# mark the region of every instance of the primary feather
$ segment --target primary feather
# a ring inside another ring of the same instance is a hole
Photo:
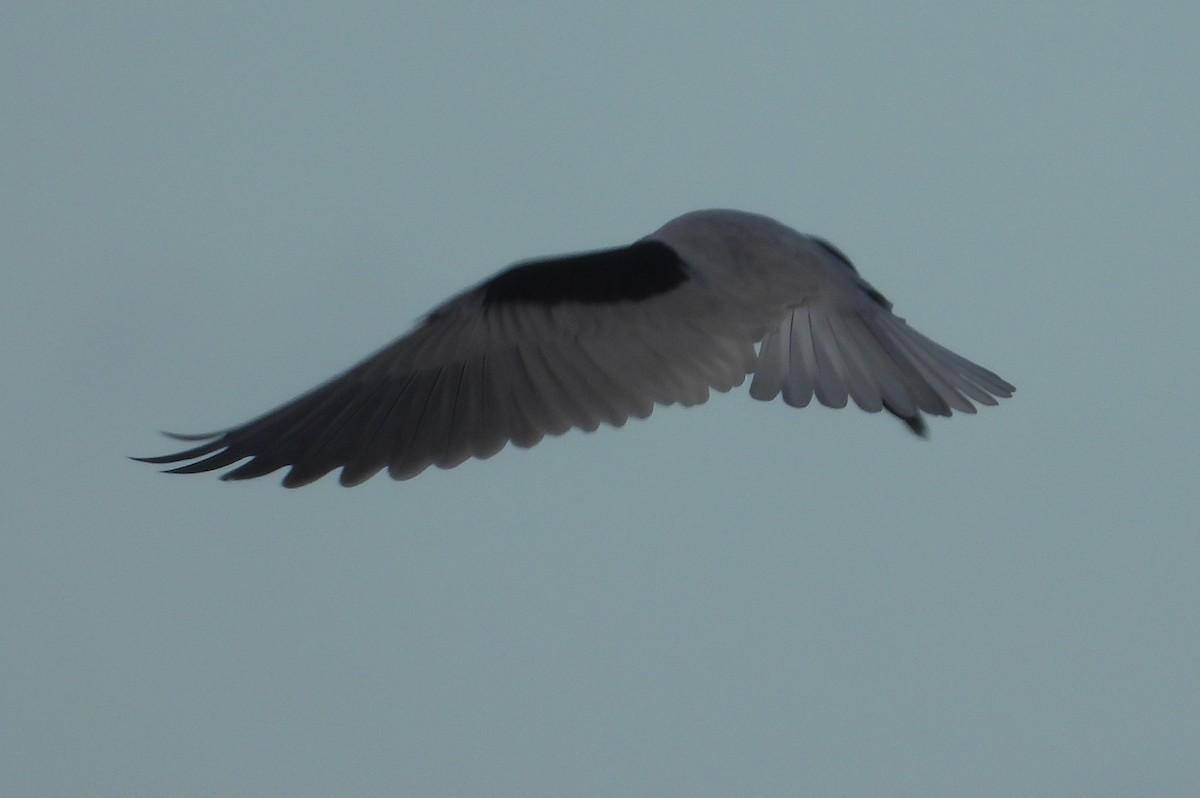
[[[1013,395],[1014,388],[998,376],[926,338],[891,312],[891,304],[862,278],[837,248],[762,216],[729,210],[686,213],[631,246],[518,264],[435,308],[416,328],[341,375],[250,422],[213,434],[171,436],[199,444],[176,454],[138,459],[157,464],[181,463],[171,473],[198,473],[234,466],[222,478],[247,480],[287,467],[284,486],[305,485],[341,467],[340,482],[355,486],[385,468],[396,479],[410,479],[431,465],[448,469],[470,458],[489,458],[510,442],[524,448],[573,428],[590,430],[648,416],[655,405],[704,403],[712,390],[729,391],[752,374],[751,397],[805,407],[814,398],[828,407],[843,407],[851,400],[866,412],[888,411],[924,435],[923,414],[948,416]]]

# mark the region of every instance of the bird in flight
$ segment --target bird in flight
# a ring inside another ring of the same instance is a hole
[[[384,469],[396,480],[410,479],[432,465],[449,469],[470,458],[490,458],[510,442],[523,449],[573,428],[593,431],[602,423],[621,427],[629,417],[646,418],[656,404],[693,406],[706,401],[712,388],[725,393],[751,377],[750,396],[805,408],[814,398],[827,407],[843,408],[851,398],[865,412],[889,411],[918,435],[926,434],[923,414],[947,416],[1013,395],[1014,387],[990,371],[946,349],[910,327],[835,246],[760,215],[731,210],[700,210],[682,215],[629,246],[518,263],[433,309],[414,329],[335,378],[247,423],[211,434],[170,436],[198,444],[175,454],[137,459],[156,464],[179,464],[170,473],[203,473],[239,464],[221,478],[246,480],[289,467],[282,485],[298,488],[341,467],[340,483],[355,486]]]

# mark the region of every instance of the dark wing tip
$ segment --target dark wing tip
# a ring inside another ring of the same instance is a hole
[[[183,451],[152,457],[130,457],[130,459],[140,462],[155,464],[170,464],[198,458],[217,451],[226,445],[220,440],[225,436],[223,432],[200,434],[179,434],[164,431],[162,434],[172,439],[191,442],[204,441],[201,445]]]
[[[176,440],[185,441],[209,441],[220,437],[226,434],[229,430],[222,430],[214,432],[195,434],[185,434],[166,431],[160,432],[165,436]]]
[[[904,415],[886,403],[885,402],[884,408],[893,415],[905,424],[912,433],[923,439],[928,439],[928,428],[924,419],[918,411],[912,415]]]
[[[919,416],[907,418],[901,417],[901,419],[905,424],[914,434],[923,439],[928,439],[928,428],[923,418]]]
[[[220,477],[225,480],[237,480],[260,476],[280,468],[283,464],[273,464],[269,467],[263,467],[268,462],[247,452],[238,450],[227,432],[190,435],[164,432],[167,437],[183,441],[205,441],[200,445],[180,451],[153,457],[130,457],[135,461],[158,465],[182,464],[162,471],[171,474],[193,474],[211,472],[232,465],[240,460],[251,459]]]

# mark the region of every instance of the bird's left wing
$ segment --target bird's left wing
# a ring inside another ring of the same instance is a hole
[[[693,279],[687,265],[669,245],[648,238],[628,247],[517,265],[442,305],[409,333],[334,379],[246,424],[208,435],[173,437],[201,443],[180,453],[141,459],[155,464],[186,463],[170,470],[175,473],[211,472],[246,460],[222,477],[246,480],[290,466],[282,484],[291,487],[307,484],[340,467],[342,484],[356,485],[384,468],[396,479],[408,479],[432,465],[448,469],[471,457],[488,458],[510,442],[524,448],[574,427],[593,431],[601,422],[620,427],[629,417],[647,417],[655,405],[704,403],[712,387],[723,392],[742,383],[753,364],[755,335],[744,322],[729,317],[715,297]]]

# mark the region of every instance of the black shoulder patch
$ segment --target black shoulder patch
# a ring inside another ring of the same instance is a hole
[[[812,236],[812,240],[830,254],[850,268],[856,275],[858,273],[857,269],[845,254],[839,249],[831,243],[818,237]],[[890,311],[893,306],[891,302],[873,287],[866,285],[866,291],[868,295],[874,302]]]
[[[848,257],[838,248],[828,241],[818,237],[812,236],[811,239],[827,252],[837,259],[841,261],[857,274],[857,270]]]
[[[484,284],[484,306],[508,303],[526,303],[554,305],[566,302],[593,304],[640,300],[670,291],[689,278],[681,257],[667,244],[654,240],[644,240],[625,247],[534,261],[516,265],[502,272]]]

